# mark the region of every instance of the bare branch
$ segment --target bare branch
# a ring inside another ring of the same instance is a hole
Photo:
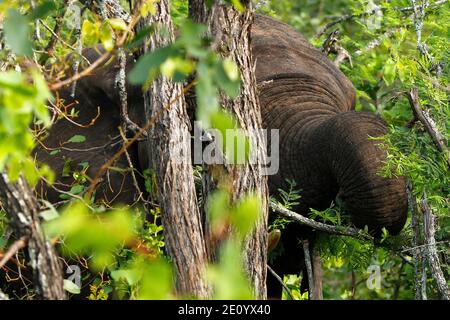
[[[348,227],[334,226],[319,222],[313,220],[296,213],[287,209],[276,203],[270,202],[270,208],[279,215],[286,218],[293,220],[298,223],[305,225],[313,229],[321,231],[332,234],[354,237],[360,240],[370,241],[374,238],[363,230]]]
[[[435,233],[435,218],[425,196],[421,203],[421,207],[423,215],[424,221],[424,230],[425,242],[428,246],[424,249],[427,254],[428,260],[431,269],[431,273],[436,282],[438,290],[443,300],[450,300],[450,291],[440,265],[440,263],[436,248]]]
[[[1,260],[0,261],[0,268],[3,268],[4,265],[21,249],[27,246],[27,237],[23,237],[13,243],[9,248],[7,252],[3,255]]]
[[[295,300],[290,289],[287,286],[278,274],[268,265],[267,264],[267,269],[276,279],[281,285],[282,287],[291,299],[291,300]]]
[[[449,167],[450,169],[450,156],[449,151],[446,145],[444,138],[437,128],[436,124],[427,111],[423,110],[421,106],[418,94],[418,88],[412,88],[408,95],[408,99],[411,107],[415,116],[424,126],[436,145],[440,152],[444,153]]]
[[[305,263],[307,274],[309,290],[309,299],[311,300],[315,300],[314,294],[315,290],[314,285],[314,279],[312,267],[311,256],[309,248],[309,241],[307,240],[302,241]]]

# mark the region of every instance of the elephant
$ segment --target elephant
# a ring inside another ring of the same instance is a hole
[[[396,234],[402,229],[406,221],[408,205],[404,178],[384,178],[379,173],[386,158],[386,153],[373,138],[387,134],[387,125],[380,117],[368,112],[355,112],[355,89],[349,80],[323,53],[316,49],[301,35],[291,27],[268,17],[257,15],[252,30],[252,45],[263,123],[264,128],[279,129],[279,165],[278,174],[269,177],[270,194],[276,194],[278,189],[288,190],[288,180],[296,181],[302,196],[294,211],[306,215],[310,209],[323,210],[337,197],[342,201],[355,226],[361,228],[367,227],[377,237],[385,227],[391,234]],[[289,224],[281,233],[280,242],[283,246],[283,253],[273,260],[273,269],[280,274],[298,273],[304,258],[298,244],[298,238],[314,238],[311,232],[295,224]],[[280,296],[281,288],[270,275],[269,295]]]
[[[118,129],[121,125],[120,100],[116,82],[116,76],[120,67],[116,61],[107,61],[89,76],[81,79],[76,84],[75,96],[72,98],[72,86],[53,92],[59,102],[64,105],[68,112],[74,112],[75,117],[64,117],[51,126],[47,135],[34,150],[35,157],[38,162],[49,164],[57,176],[54,186],[50,187],[41,182],[36,189],[41,197],[53,203],[60,201],[61,191],[66,192],[70,191],[73,186],[81,184],[79,180],[74,179],[74,175],[89,177],[85,183],[86,187],[99,171],[102,165],[116,154],[122,146],[123,140]],[[127,155],[123,155],[113,164],[113,168],[101,177],[101,181],[96,189],[95,199],[107,206],[118,204],[131,204],[138,198],[137,189],[144,190],[144,185],[138,159],[139,143],[131,145],[127,150],[129,158],[134,168],[136,181],[133,180]],[[143,105],[142,88],[126,83],[129,119],[142,126]],[[89,63],[93,63],[105,51],[99,46],[95,48],[84,49],[83,55]],[[130,54],[127,58],[126,72],[130,71],[134,62],[134,57]],[[76,55],[69,55],[66,63],[72,66],[75,61]],[[81,136],[86,140],[81,143],[75,139],[71,139],[75,136]]]
[[[367,227],[375,235],[379,235],[383,227],[393,234],[398,233],[406,223],[407,201],[404,178],[384,178],[379,173],[386,158],[386,152],[373,137],[378,137],[387,133],[386,123],[373,113],[355,111],[355,89],[349,80],[323,53],[316,49],[300,34],[288,25],[262,15],[255,15],[251,33],[252,48],[263,126],[268,129],[279,129],[279,172],[269,177],[269,187],[271,194],[276,194],[278,189],[286,189],[288,180],[295,180],[301,193],[300,203],[293,210],[306,216],[312,208],[323,211],[337,196],[344,204],[354,226],[361,228]],[[90,162],[86,173],[91,179],[100,168],[120,147],[119,131],[120,121],[120,101],[115,81],[118,66],[116,62],[111,62],[96,70],[92,76],[80,79],[77,84],[75,102],[70,97],[69,89],[64,89],[57,93],[67,103],[76,103],[78,112],[77,123],[85,124],[96,118],[98,106],[100,114],[93,125],[84,128],[63,118],[50,129],[48,137],[43,142],[47,147],[38,146],[35,153],[38,161],[48,163],[58,175],[56,185],[67,192],[73,184],[72,177],[62,176],[68,158],[72,158],[72,168],[79,166],[80,162]],[[298,244],[298,238],[313,237],[311,231],[291,222],[282,232],[280,241],[285,251],[274,260],[272,267],[279,274],[297,273],[302,269],[303,253]],[[96,195],[108,204],[133,202],[136,198],[136,184],[129,171],[118,171],[105,175]],[[144,113],[142,93],[139,88],[127,84],[130,119],[141,126]],[[144,170],[139,154],[140,144],[130,146],[129,154],[136,171]],[[279,296],[282,288],[269,275],[268,280],[269,296]],[[58,192],[41,185],[40,190],[52,202],[58,201]],[[85,55],[92,63],[100,54],[99,50],[87,49]],[[73,135],[85,135],[86,143],[66,143]],[[114,166],[124,168],[129,166],[127,158],[123,155]],[[59,149],[59,153],[53,156],[46,148]],[[129,57],[128,69],[133,65],[133,58]],[[80,152],[80,144],[86,150]],[[143,181],[138,174],[140,186]]]

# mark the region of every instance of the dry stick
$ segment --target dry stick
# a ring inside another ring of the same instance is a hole
[[[21,249],[25,247],[26,247],[28,241],[28,237],[24,237],[26,236],[22,237],[16,241],[10,246],[8,250],[3,256],[0,262],[0,268],[4,268],[3,267],[14,255],[17,252]]]
[[[90,198],[96,186],[99,182],[101,177],[104,173],[123,153],[147,131],[155,124],[156,120],[176,102],[181,97],[187,92],[195,85],[195,80],[183,89],[181,94],[176,97],[171,101],[163,108],[151,118],[149,120],[144,127],[140,128],[138,132],[129,140],[123,146],[116,154],[100,168],[92,182],[87,192],[87,197]]]
[[[268,271],[276,278],[276,279],[282,286],[285,291],[289,296],[292,299],[290,300],[295,300],[291,291],[284,282],[278,274],[268,265],[267,266]]]
[[[420,103],[418,93],[418,88],[412,88],[408,95],[408,99],[414,114],[419,121],[423,124],[429,134],[432,138],[437,147],[440,152],[444,153],[447,161],[448,166],[450,169],[450,160],[449,151],[445,143],[445,139],[444,138],[437,128],[436,124],[434,121],[426,111],[422,109]]]
[[[414,284],[415,300],[427,300],[426,291],[426,274],[425,263],[423,255],[423,251],[421,245],[421,234],[417,204],[417,201],[413,193],[412,188],[412,184],[409,182],[407,182],[407,187],[408,203],[410,208],[411,214],[411,227],[413,231],[412,238],[412,246],[416,248],[413,252],[414,280]]]
[[[312,266],[310,250],[309,249],[309,240],[305,240],[301,242],[303,246],[305,263],[307,274],[309,289],[309,300],[315,300],[316,298],[314,294],[315,292],[314,282]]]
[[[129,131],[135,133],[139,131],[140,127],[134,122],[129,118],[128,109],[128,96],[126,86],[126,65],[127,61],[125,52],[120,48],[118,52],[119,66],[119,70],[116,76],[116,82],[119,94],[120,101],[121,105],[121,114],[122,126],[124,130],[125,134]],[[144,133],[145,138],[147,135],[147,133]]]
[[[56,17],[55,26],[52,32],[51,33],[52,35],[45,49],[44,48],[44,53],[40,60],[40,65],[44,65],[50,56],[53,56],[54,50],[61,30],[63,25],[63,21],[65,14],[67,10],[67,7],[69,0],[64,0],[63,5],[62,3],[63,9],[63,10],[60,15]]]
[[[278,204],[272,202],[270,204],[270,208],[279,215],[286,218],[293,220],[298,223],[305,225],[316,230],[322,231],[327,233],[340,235],[353,237],[362,240],[370,241],[373,240],[373,237],[361,229],[357,229],[349,227],[334,226],[312,220],[299,214],[289,210]]]
[[[135,173],[135,169],[130,156],[127,150],[125,148],[125,155],[127,159],[128,164],[131,170],[132,180],[133,178],[133,183],[138,194],[138,197],[134,199],[136,200],[140,200],[138,199],[141,198],[143,193],[140,188]],[[128,140],[127,141],[126,134],[122,131],[124,130],[120,130],[122,128],[119,128],[120,132],[120,134],[122,138],[124,143],[126,144]]]
[[[429,264],[431,268],[431,273],[436,282],[438,290],[443,300],[450,300],[450,291],[443,273],[441,268],[439,259],[436,248],[435,237],[434,239],[435,231],[435,218],[432,212],[432,210],[429,206],[426,199],[426,194],[421,202],[421,207],[423,215],[424,223],[424,230],[425,242],[429,245],[425,248],[428,258]]]
[[[77,57],[72,67],[72,70],[73,74],[77,74],[79,70],[80,62],[80,57],[83,57],[82,52],[83,46],[81,38],[81,12],[77,11],[76,10],[75,23],[76,50],[77,56]],[[70,95],[73,100],[74,100],[76,91],[77,81],[74,81],[71,88]]]

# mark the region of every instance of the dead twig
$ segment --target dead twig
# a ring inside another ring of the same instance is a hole
[[[279,204],[272,202],[270,204],[270,208],[279,215],[286,218],[293,220],[298,223],[305,225],[313,229],[321,231],[332,234],[354,237],[360,240],[368,241],[372,241],[373,237],[364,231],[362,230],[349,227],[336,226],[330,225],[313,220],[296,213],[287,209],[283,207]]]
[[[267,266],[268,271],[272,274],[281,285],[282,287],[291,299],[291,300],[295,300],[291,291],[284,282],[278,274],[268,265]]]
[[[436,124],[427,111],[423,110],[420,103],[418,92],[418,88],[412,88],[408,95],[408,99],[413,112],[415,117],[422,123],[433,140],[437,147],[440,152],[444,153],[449,169],[450,167],[450,160],[449,151],[446,145],[444,138],[437,128]]]
[[[4,268],[3,267],[15,254],[17,252],[21,249],[25,247],[26,247],[28,241],[28,237],[21,237],[21,238],[14,242],[9,248],[0,261],[0,268]]]
[[[304,257],[307,274],[308,283],[309,289],[309,300],[315,300],[314,291],[315,293],[314,280],[312,265],[311,256],[309,248],[309,241],[305,239],[302,243],[304,253]]]
[[[421,202],[421,207],[423,215],[424,225],[424,231],[425,241],[428,246],[424,249],[427,254],[429,265],[431,269],[431,274],[435,280],[437,285],[437,288],[443,300],[450,300],[450,291],[443,273],[440,263],[436,248],[435,233],[435,218],[430,207],[427,202],[426,195],[425,195]]]

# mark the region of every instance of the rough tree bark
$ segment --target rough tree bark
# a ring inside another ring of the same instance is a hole
[[[425,197],[421,202],[421,207],[423,215],[424,225],[424,235],[425,239],[427,256],[432,275],[436,282],[438,290],[443,300],[450,300],[450,290],[441,267],[436,247],[436,242],[434,237],[435,233],[435,218],[430,207],[427,202]]]
[[[33,270],[34,283],[38,298],[45,299],[65,299],[65,293],[63,287],[63,277],[60,265],[55,251],[50,242],[46,240],[40,226],[38,215],[38,203],[33,193],[24,179],[21,176],[16,183],[10,183],[8,176],[4,173],[0,173],[0,199],[2,206],[7,213],[8,217],[18,239],[20,238],[27,239],[27,243],[29,264]]]
[[[217,3],[208,8],[203,0],[189,0],[189,14],[194,21],[206,24],[210,34],[214,40],[213,49],[224,58],[230,58],[236,63],[240,70],[242,83],[240,96],[233,100],[229,99],[222,95],[220,100],[222,106],[233,114],[238,121],[240,126],[247,134],[252,146],[256,147],[254,163],[236,166],[226,166],[227,173],[232,179],[232,198],[235,202],[239,197],[248,192],[255,192],[261,196],[262,214],[252,235],[247,238],[245,245],[244,261],[251,282],[254,287],[256,295],[260,298],[266,298],[267,228],[268,204],[268,196],[267,177],[262,174],[262,165],[265,161],[266,153],[264,138],[261,132],[262,122],[256,88],[256,81],[254,73],[255,64],[252,58],[250,40],[250,30],[253,19],[251,1],[241,1],[246,10],[241,13],[233,7],[222,2]],[[216,183],[210,172],[206,169],[205,180],[205,199],[214,188]],[[210,248],[209,253],[215,252],[215,248]]]
[[[151,85],[149,90],[144,94],[146,118],[149,119],[161,112],[158,122],[148,131],[148,156],[157,177],[158,187],[158,197],[161,208],[161,216],[166,238],[166,248],[174,263],[177,280],[177,288],[179,293],[204,298],[209,297],[209,289],[204,278],[207,258],[200,216],[195,191],[191,161],[190,139],[188,118],[181,84],[175,83],[165,77],[159,76]],[[140,26],[153,24],[156,30],[145,42],[144,52],[151,51],[169,44],[174,40],[173,26],[169,10],[169,4],[167,0],[162,0],[155,4],[156,13],[145,19]],[[161,35],[163,29],[167,33]]]
[[[317,245],[313,245],[312,252],[312,263],[313,275],[314,287],[315,291],[312,296],[314,300],[323,300],[323,275],[322,264],[320,254]]]

